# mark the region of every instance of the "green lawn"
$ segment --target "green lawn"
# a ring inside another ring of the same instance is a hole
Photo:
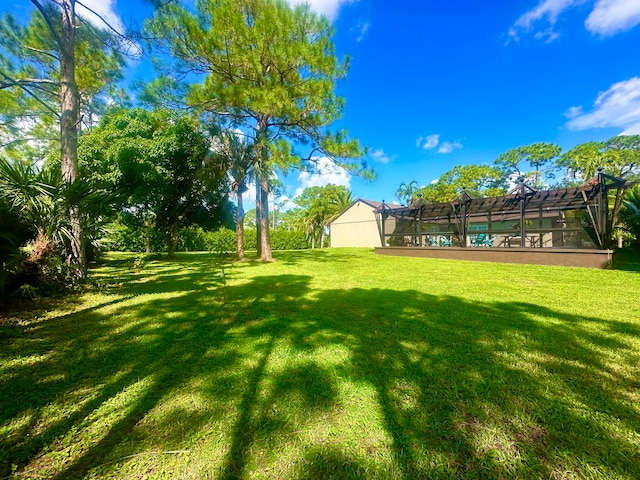
[[[368,250],[330,250],[276,253],[276,263],[227,263],[224,287],[217,257],[205,254],[181,254],[176,261],[152,261],[139,266],[132,255],[112,254],[91,272],[92,291],[46,309],[6,319],[0,329],[0,477],[33,478],[213,478],[225,479],[508,478],[640,478],[640,274],[632,271],[513,265],[377,256]]]

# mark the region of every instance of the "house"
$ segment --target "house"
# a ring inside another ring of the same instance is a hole
[[[358,198],[346,209],[330,224],[331,247],[382,247],[379,220],[375,211],[384,205],[380,202]],[[394,208],[397,206],[385,204],[385,208]]]

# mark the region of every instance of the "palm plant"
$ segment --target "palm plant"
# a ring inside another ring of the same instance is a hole
[[[395,195],[398,200],[405,205],[408,204],[418,191],[419,190],[417,181],[414,180],[408,183],[402,182],[396,191]]]
[[[68,183],[63,181],[60,170],[54,166],[36,169],[32,165],[20,162],[10,162],[0,157],[0,197],[13,213],[18,215],[25,224],[32,228],[35,233],[29,243],[30,249],[29,262],[38,264],[54,251],[68,245],[72,236],[67,213],[69,204],[81,205],[84,213],[83,220],[87,232],[92,234],[93,239],[97,239],[101,232],[101,226],[112,210],[115,197],[114,193],[98,190],[83,182]]]
[[[219,155],[223,156],[230,180],[232,193],[235,198],[237,203],[235,223],[236,223],[236,244],[237,256],[240,261],[245,259],[243,243],[244,243],[244,219],[243,196],[248,190],[246,183],[252,172],[252,167],[255,162],[255,152],[252,144],[243,140],[238,132],[228,130],[224,130],[217,135],[214,144],[214,148]]]
[[[59,244],[63,244],[66,239],[70,238],[70,231],[67,220],[67,207],[63,194],[63,185],[61,173],[56,169],[48,168],[36,170],[30,165],[19,162],[10,162],[4,159],[0,159],[0,195],[12,211],[16,213],[35,230],[36,235],[31,241],[32,250],[30,256],[30,261],[37,263]]]
[[[624,200],[623,201],[623,208],[620,213],[619,218],[625,230],[634,236],[636,245],[640,245],[640,186],[636,186],[627,192]]]

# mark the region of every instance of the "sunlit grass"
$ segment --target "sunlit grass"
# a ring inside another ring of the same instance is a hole
[[[227,263],[209,254],[181,254],[176,261],[150,261],[141,266],[130,254],[112,254],[91,272],[92,291],[49,308],[23,314],[0,332],[0,477],[43,478],[640,478],[640,285],[637,272],[465,262],[381,256],[366,250],[339,249],[278,253],[276,263]]]

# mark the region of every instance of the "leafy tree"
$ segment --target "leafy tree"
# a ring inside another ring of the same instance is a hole
[[[256,212],[255,208],[245,212],[244,219],[243,223],[245,228],[256,228]]]
[[[512,149],[502,154],[496,159],[495,164],[502,170],[505,177],[511,177],[513,180],[518,177],[522,176],[536,188],[543,187],[542,177],[546,174],[547,177],[552,177],[551,171],[554,164],[553,162],[560,154],[561,148],[554,144],[542,142]],[[533,170],[526,170],[526,166]]]
[[[178,228],[193,223],[193,215],[207,198],[207,194],[224,185],[223,178],[226,173],[225,167],[216,156],[209,156],[210,141],[193,118],[166,111],[151,112],[135,109],[106,117],[100,125],[81,139],[81,153],[83,167],[94,172],[98,181],[112,181],[126,198],[125,207],[137,211],[164,234],[169,256],[174,255],[177,242]]]
[[[565,169],[568,179],[576,181],[585,181],[595,176],[599,167],[603,168],[606,174],[618,177],[634,177],[640,173],[640,135],[621,136],[611,138],[604,142],[590,142],[578,145],[565,153],[556,161],[556,166]]]
[[[315,248],[316,242],[323,248],[325,239],[326,230],[329,224],[353,202],[353,198],[352,194],[346,187],[330,184],[323,187],[317,186],[307,188],[294,200],[302,208],[301,217],[305,230],[312,243],[312,248]]]
[[[30,0],[35,9],[30,21],[26,26],[20,26],[11,15],[5,15],[0,24],[0,90],[9,90],[9,95],[3,95],[2,101],[14,95],[9,117],[4,116],[3,123],[6,133],[20,126],[16,119],[35,116],[39,118],[40,126],[59,124],[60,164],[62,179],[69,186],[78,180],[77,145],[82,95],[88,98],[96,95],[122,66],[121,58],[105,53],[103,40],[110,34],[99,31],[77,17],[75,11],[76,0]],[[67,205],[70,230],[70,261],[78,266],[79,275],[84,277],[86,265],[80,207],[71,202]]]
[[[248,176],[250,175],[252,166],[255,162],[254,156],[255,152],[252,144],[245,140],[240,132],[229,130],[222,130],[214,139],[214,151],[219,155],[226,164],[231,183],[231,191],[237,202],[235,219],[236,239],[236,253],[239,260],[245,260],[244,247],[244,220],[243,195],[248,191],[247,182]]]
[[[271,260],[268,205],[269,179],[274,168],[286,169],[325,156],[351,170],[372,174],[351,160],[364,154],[357,141],[349,140],[345,132],[332,133],[326,128],[341,116],[344,101],[334,93],[337,81],[346,75],[347,63],[336,58],[331,40],[332,30],[328,20],[313,13],[307,4],[291,9],[283,0],[196,0],[195,15],[177,6],[165,9],[148,24],[149,29],[179,59],[178,74],[200,73],[205,75],[204,81],[194,86],[188,97],[189,104],[243,126],[251,134],[255,152],[253,168],[257,178],[257,222],[259,234],[259,251],[261,260]],[[301,145],[305,147],[305,155],[293,149]]]
[[[414,180],[408,183],[402,182],[396,191],[395,196],[401,203],[406,204],[410,203],[414,196],[419,191],[418,182]]]
[[[485,165],[459,165],[444,173],[439,177],[438,181],[418,190],[417,194],[422,196],[423,199],[428,202],[447,202],[456,198],[463,187],[471,197],[495,196],[502,195],[506,192],[506,186],[502,171],[497,167]]]
[[[611,138],[605,142],[605,163],[604,167],[607,172],[614,176],[621,177],[632,177],[637,178],[640,174],[640,135],[620,135]]]

